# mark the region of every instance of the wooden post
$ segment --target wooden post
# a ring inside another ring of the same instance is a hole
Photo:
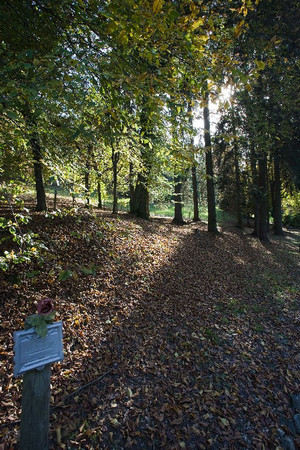
[[[49,415],[50,407],[50,377],[51,365],[49,364],[40,370],[36,369],[28,372],[23,375],[22,408],[20,438],[20,450],[48,450],[48,444]]]
[[[54,314],[51,299],[43,299],[37,304],[38,313],[27,317],[25,323],[25,330],[18,331],[14,332],[14,376],[23,375],[22,408],[20,434],[20,450],[48,450],[48,436],[50,409],[50,381],[51,363],[63,360],[62,323],[61,321],[49,324],[53,320]]]

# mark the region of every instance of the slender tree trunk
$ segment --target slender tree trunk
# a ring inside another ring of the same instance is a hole
[[[281,194],[281,183],[280,164],[279,159],[276,155],[274,161],[274,205],[273,203],[274,209],[274,231],[275,235],[283,235],[282,222],[282,217]]]
[[[75,206],[76,198],[74,190],[75,182],[72,182],[70,186],[71,195],[72,199],[72,205],[74,209]],[[74,172],[73,170],[73,181],[75,177]]]
[[[37,211],[46,211],[47,208],[46,203],[46,198],[43,178],[42,167],[42,161],[41,163],[42,157],[41,149],[36,132],[30,139],[33,155],[35,180],[37,201],[36,208]]]
[[[275,181],[273,177],[274,173],[274,165],[273,168],[273,173],[270,178],[269,181],[269,186],[271,201],[271,215],[274,219],[275,203]]]
[[[35,120],[31,111],[30,104],[26,103],[23,110],[23,115],[28,129],[32,131],[29,141],[31,145],[33,158],[34,168],[34,172],[36,192],[36,211],[47,211],[46,198],[44,184],[43,175],[42,156],[42,152],[37,131],[36,130],[36,125]]]
[[[267,234],[268,212],[268,200],[267,196],[268,192],[267,187],[267,158],[264,154],[259,160],[259,170],[258,179],[260,191],[260,196],[259,221],[259,238],[262,242],[268,240]]]
[[[134,200],[134,190],[133,179],[134,175],[133,170],[133,164],[131,161],[129,168],[129,190],[130,208],[130,213],[133,213],[134,206],[133,208]]]
[[[199,217],[199,200],[198,189],[197,172],[196,168],[197,168],[195,160],[194,161],[192,168],[192,178],[193,200],[193,221],[196,222],[200,220]],[[192,105],[190,100],[188,103],[189,123],[189,125],[191,129],[190,141],[191,151],[193,155],[193,159],[195,155],[194,148],[194,141],[192,133],[193,129]]]
[[[241,194],[241,185],[240,178],[239,155],[239,151],[238,144],[235,138],[233,147],[234,161],[235,183],[235,203],[236,221],[237,219],[236,225],[238,228],[242,228],[242,217]],[[236,121],[234,111],[232,110],[231,114],[232,118],[233,133],[235,137],[236,136]]]
[[[184,222],[182,214],[182,177],[179,175],[174,178],[175,185],[174,204],[174,216],[173,223],[179,224],[183,224]]]
[[[102,203],[101,186],[101,177],[102,176],[98,175],[97,182],[97,190],[98,204],[98,208],[101,209],[102,209]]]
[[[269,203],[268,202],[267,209],[267,233],[269,233],[270,229],[270,217],[269,213],[270,209],[269,207]]]
[[[251,143],[250,150],[250,155],[251,169],[252,175],[253,189],[252,187],[253,194],[252,192],[254,207],[254,230],[252,234],[254,236],[258,237],[259,235],[260,212],[260,200],[258,182],[258,177],[256,163],[256,158],[255,151],[253,143]]]
[[[194,214],[193,217],[193,221],[196,222],[200,220],[199,215],[199,203],[198,188],[198,184],[196,170],[196,164],[194,163],[192,167],[192,177],[193,197],[193,210]]]
[[[120,153],[115,151],[114,145],[112,142],[112,154],[113,174],[113,211],[112,209],[113,214],[116,214],[118,212],[118,208],[117,201],[118,203],[117,192],[117,181],[118,168],[119,154]]]
[[[90,177],[91,167],[93,156],[93,152],[92,145],[88,145],[87,152],[87,156],[85,174],[85,181],[86,201],[86,207],[88,207],[90,203]]]
[[[208,219],[208,231],[210,232],[217,233],[216,211],[215,202],[215,195],[213,175],[213,164],[211,146],[210,124],[209,109],[209,95],[208,90],[205,95],[206,105],[204,108],[204,138],[205,142],[206,162],[207,188]]]
[[[87,208],[90,202],[90,188],[89,179],[90,173],[89,168],[89,164],[87,163],[86,165],[84,177],[85,185],[86,200],[86,204]]]
[[[237,227],[242,228],[242,218],[241,197],[241,191],[240,172],[238,154],[237,144],[235,142],[234,149],[234,154],[235,170],[235,174],[236,202],[236,207],[237,223]]]

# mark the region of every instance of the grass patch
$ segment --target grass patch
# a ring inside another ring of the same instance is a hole
[[[158,205],[150,204],[150,214],[154,216],[158,216],[173,217],[174,215],[174,204],[171,203],[167,205]],[[216,212],[217,222],[222,223],[230,221],[230,222],[234,220],[234,217],[230,214],[222,210],[217,207]],[[192,220],[193,216],[193,205],[187,205],[183,207],[183,218],[186,220]],[[208,221],[208,213],[206,207],[199,207],[199,216],[202,221]]]

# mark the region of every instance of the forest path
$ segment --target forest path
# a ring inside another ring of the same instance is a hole
[[[169,448],[259,448],[260,444],[272,449],[277,439],[277,424],[281,413],[291,418],[290,395],[299,389],[296,372],[300,369],[299,339],[299,316],[296,292],[290,287],[289,296],[281,290],[281,279],[288,284],[295,275],[288,272],[289,255],[282,261],[284,250],[271,244],[264,245],[234,229],[226,230],[219,236],[208,235],[201,225],[196,233],[194,227],[176,228],[176,245],[166,264],[156,273],[148,292],[138,304],[122,328],[114,337],[114,348],[119,350],[114,360],[119,363],[117,385],[119,389],[117,408],[110,411],[120,424],[124,415],[129,429],[127,441],[115,430],[113,440],[120,449],[125,443],[136,448],[150,448],[151,441],[157,449],[164,444]]]
[[[299,263],[297,232],[291,231],[283,238],[271,238],[272,242],[264,245],[244,232],[228,226],[218,237],[207,233],[205,224],[194,224],[178,227],[163,219],[146,222],[123,215],[116,219],[106,213],[96,218],[88,215],[49,219],[38,216],[34,219],[35,229],[47,243],[51,255],[38,274],[28,277],[29,269],[12,283],[3,278],[1,314],[4,322],[1,337],[2,346],[8,340],[6,370],[2,370],[4,399],[1,422],[17,419],[20,397],[20,381],[12,380],[9,369],[12,347],[10,330],[18,324],[21,329],[24,315],[32,312],[32,300],[45,296],[53,298],[64,325],[65,361],[53,366],[52,388],[51,445],[55,448],[76,448],[171,448],[206,449],[235,448],[274,448],[279,445],[277,431],[281,414],[290,419],[293,413],[289,396],[300,391],[298,375],[300,366],[299,341],[299,293],[297,286]],[[3,437],[8,440],[8,428],[3,427]],[[59,281],[61,273],[69,275],[66,279]]]

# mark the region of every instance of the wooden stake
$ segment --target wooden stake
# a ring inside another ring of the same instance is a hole
[[[49,415],[50,407],[50,377],[51,365],[49,364],[40,370],[33,370],[24,374],[23,379],[22,406],[20,441],[20,450],[48,450],[48,444]]]

